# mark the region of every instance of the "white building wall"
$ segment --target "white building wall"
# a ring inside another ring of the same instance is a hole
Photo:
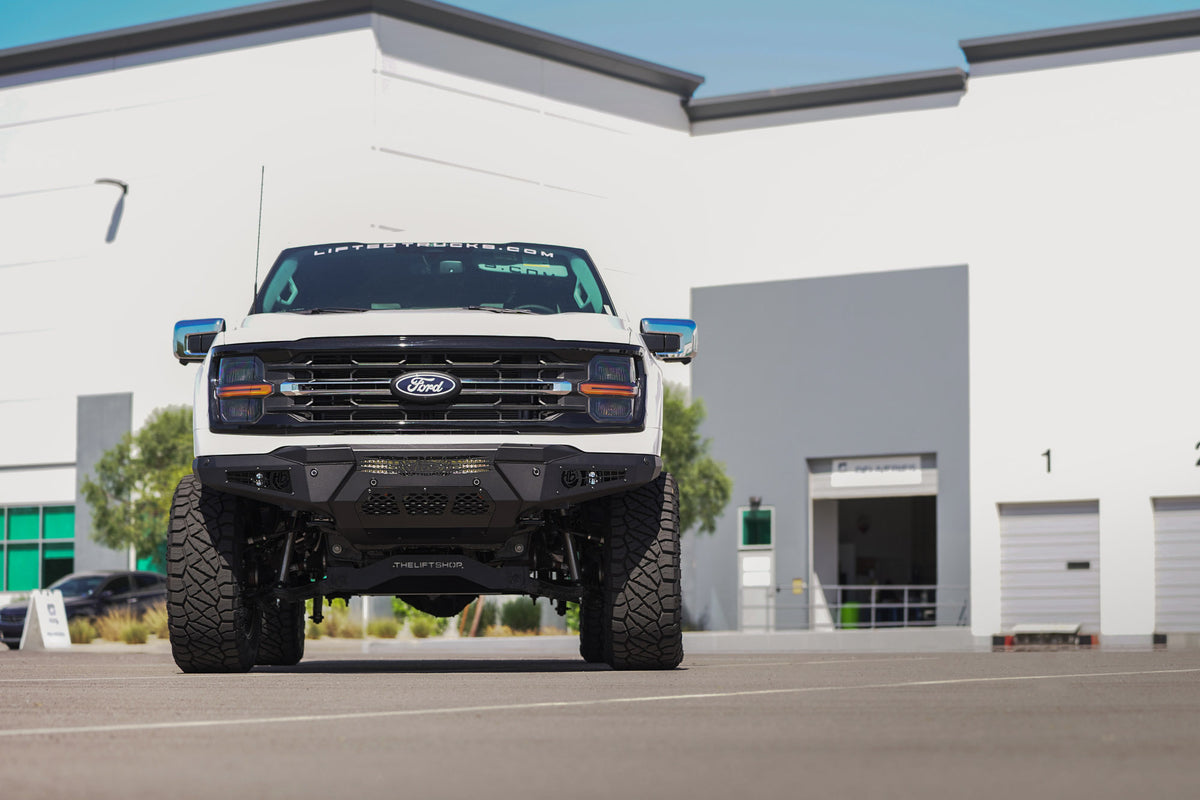
[[[998,503],[1098,498],[1101,512],[1102,633],[1148,635],[1154,628],[1152,497],[1195,493],[1195,397],[1200,396],[1200,376],[1191,368],[1194,299],[1200,286],[1193,238],[1199,158],[1195,155],[1200,52],[1185,52],[972,78],[958,106],[860,116],[864,108],[773,115],[792,124],[699,136],[693,148],[707,178],[708,246],[725,257],[708,263],[695,282],[716,284],[962,263],[970,266],[972,621],[977,636],[1000,631]],[[1051,474],[1041,453],[1052,453]]]
[[[972,523],[976,625],[980,633],[998,630],[999,524],[997,502],[1098,499],[1100,503],[1102,634],[1149,634],[1154,628],[1154,550],[1152,497],[1196,493],[1196,397],[1200,395],[1200,375],[1188,366],[1194,351],[1194,307],[1200,284],[1194,233],[1200,163],[1193,147],[1200,130],[1196,80],[1200,73],[1200,51],[976,77],[961,107],[963,122],[974,144],[966,161],[966,219],[972,242],[971,263]],[[1040,453],[1052,452],[1052,473]]]
[[[308,169],[308,163],[337,161],[335,154],[365,143],[371,109],[370,74],[376,47],[362,19],[354,30],[343,24],[304,27],[294,39],[259,34],[222,43],[190,46],[6,78],[0,94],[0,358],[8,374],[22,377],[0,383],[0,408],[21,410],[0,415],[0,466],[75,460],[75,395],[133,391],[135,428],[158,406],[190,402],[191,373],[168,358],[171,325],[180,318],[211,315],[241,316],[249,305],[252,290],[261,164],[270,163],[271,172]],[[119,187],[94,184],[99,177],[120,179],[131,187],[122,204]]]

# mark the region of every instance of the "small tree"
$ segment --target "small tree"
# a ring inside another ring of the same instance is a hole
[[[178,482],[190,472],[193,452],[192,435],[192,410],[186,407],[174,406],[155,410],[136,434],[126,433],[118,444],[104,453],[82,485],[82,492],[92,511],[93,539],[106,547],[123,550],[132,546],[139,558],[160,555],[165,544],[173,495]]]
[[[680,496],[680,528],[682,533],[697,525],[701,533],[715,533],[717,519],[731,497],[733,481],[725,474],[723,464],[714,460],[708,453],[710,440],[701,438],[698,429],[705,416],[703,404],[701,400],[686,402],[686,391],[680,386],[665,384],[662,456],[665,469],[674,475]]]

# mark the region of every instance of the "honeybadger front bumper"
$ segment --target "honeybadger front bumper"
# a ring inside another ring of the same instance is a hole
[[[587,453],[570,446],[502,445],[478,447],[423,447],[414,449],[342,446],[288,446],[263,455],[202,456],[194,460],[193,470],[204,486],[289,509],[304,510],[328,517],[339,533],[357,545],[385,544],[438,545],[501,543],[508,539],[523,513],[565,507],[648,483],[661,473],[661,460],[657,455]]]

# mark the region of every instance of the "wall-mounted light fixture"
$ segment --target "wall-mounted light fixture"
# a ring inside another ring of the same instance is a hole
[[[121,190],[123,198],[128,192],[128,184],[125,182],[117,179],[105,178],[95,179],[95,184],[105,184],[118,186]]]

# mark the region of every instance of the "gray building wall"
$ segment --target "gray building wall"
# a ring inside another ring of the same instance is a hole
[[[808,459],[897,454],[935,454],[938,470],[937,526],[938,584],[969,585],[969,493],[968,268],[956,266],[880,273],[701,288],[692,290],[692,312],[701,333],[701,353],[693,365],[692,394],[704,401],[708,415],[702,430],[733,480],[733,497],[714,536],[684,535],[685,605],[691,623],[712,629],[737,628],[737,510],[752,494],[776,509],[776,583],[789,588],[793,578],[809,579]],[[783,610],[777,613],[777,628],[806,626],[804,614]],[[798,607],[806,597],[793,597],[780,595],[780,607]]]
[[[75,570],[124,569],[128,566],[128,554],[110,549],[95,542],[92,538],[92,523],[91,510],[82,494],[81,487],[85,478],[90,476],[103,453],[118,443],[124,434],[131,432],[133,393],[120,393],[77,397],[76,495],[75,502]]]

